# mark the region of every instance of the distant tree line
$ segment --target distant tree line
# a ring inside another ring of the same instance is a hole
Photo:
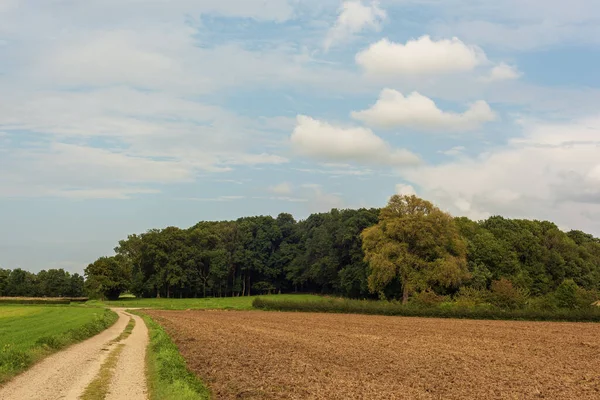
[[[511,219],[495,216],[483,221],[472,221],[465,217],[453,218],[430,203],[413,196],[393,196],[386,208],[378,209],[336,210],[312,215],[299,222],[290,215],[247,217],[233,221],[201,222],[188,229],[170,227],[131,235],[120,241],[113,256],[100,258],[86,268],[86,286],[90,293],[103,297],[114,298],[126,290],[140,297],[183,297],[242,296],[271,293],[310,292],[364,298],[409,299],[425,295],[446,296],[484,290],[499,296],[509,296],[513,291],[531,296],[543,296],[558,290],[580,289],[596,293],[600,288],[600,239],[579,231],[563,232],[552,222]]]
[[[0,296],[19,297],[81,297],[85,295],[84,282],[84,277],[76,273],[72,274],[61,269],[55,269],[43,270],[35,274],[19,268],[13,270],[3,269],[0,268]]]

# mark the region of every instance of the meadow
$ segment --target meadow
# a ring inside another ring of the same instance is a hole
[[[95,307],[73,306],[59,306],[15,305],[1,304],[0,309],[0,384],[22,371],[40,359],[64,347],[92,336],[98,333],[114,323],[118,316],[110,310]]]

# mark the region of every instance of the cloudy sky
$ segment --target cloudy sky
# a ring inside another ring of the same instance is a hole
[[[312,213],[337,208],[382,206],[393,193],[416,193],[454,214],[479,219],[494,215],[554,220],[562,229],[581,229],[600,236],[600,2],[593,0],[383,0],[379,1],[291,0],[0,0],[0,267],[35,270],[60,267],[79,272],[98,256],[110,254],[117,241],[128,234],[171,225],[187,227],[198,221],[290,212],[300,219]]]

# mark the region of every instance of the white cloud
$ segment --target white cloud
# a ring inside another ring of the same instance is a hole
[[[488,82],[502,81],[509,80],[519,79],[522,75],[515,66],[512,66],[505,63],[501,63],[492,68],[492,69],[488,75],[482,78],[483,81]]]
[[[396,194],[403,195],[415,195],[417,194],[413,186],[405,184],[397,184],[396,187]]]
[[[86,199],[130,199],[133,195],[142,194],[154,194],[160,192],[155,189],[133,188],[129,188],[106,188],[84,189],[51,189],[46,192],[44,196],[53,197],[57,197],[75,199],[81,200]]]
[[[257,197],[253,197],[253,199],[265,200],[278,201],[284,201],[294,203],[303,203],[308,202],[311,200],[307,198],[301,198],[285,196],[273,196],[267,197],[255,196]]]
[[[548,219],[564,226],[600,234],[600,222],[588,216],[600,213],[600,187],[598,179],[600,164],[598,157],[600,149],[600,117],[561,124],[551,123],[525,123],[522,140],[513,140],[505,147],[491,150],[474,158],[463,157],[448,163],[409,170],[404,173],[403,177],[420,188],[419,192],[425,197],[434,201],[455,213],[476,218],[483,218],[495,214],[513,217]]]
[[[332,125],[300,114],[297,118],[297,124],[291,136],[291,142],[294,149],[300,154],[327,161],[364,163],[369,164],[394,165],[407,165],[419,163],[419,157],[404,149],[394,149],[369,129],[358,127],[346,128]]]
[[[391,89],[383,89],[377,102],[369,109],[351,113],[353,118],[364,122],[370,125],[384,128],[405,127],[420,130],[455,131],[465,131],[477,129],[484,123],[496,120],[496,115],[485,101],[481,100],[471,104],[465,112],[460,113],[445,112],[439,109],[433,100],[415,91],[406,97],[401,93]]]
[[[463,146],[455,146],[447,150],[442,151],[438,151],[438,153],[447,155],[448,156],[457,156],[462,154],[466,148]]]
[[[271,186],[268,188],[270,192],[281,195],[288,195],[292,193],[293,191],[292,187],[288,182],[284,182],[277,185]]]
[[[235,196],[229,195],[231,196],[221,196],[210,198],[189,197],[183,198],[178,199],[180,200],[192,201],[205,202],[230,202],[244,199],[246,197],[244,196]]]
[[[373,1],[369,6],[365,6],[361,0],[354,0],[350,1],[345,1],[341,6],[339,10],[339,14],[336,22],[329,32],[325,41],[324,46],[326,50],[335,44],[347,40],[353,35],[369,28],[375,30],[379,30],[382,22],[386,19],[387,15],[385,11],[380,8],[378,2]]]
[[[333,193],[328,193],[324,191],[322,185],[316,184],[305,184],[300,186],[308,190],[306,197],[310,200],[306,203],[309,205],[307,210],[311,213],[327,212],[334,208],[344,208],[345,203],[339,194]]]
[[[467,45],[457,38],[443,39],[436,41],[426,35],[417,39],[409,40],[404,44],[391,42],[387,38],[373,44],[369,48],[358,53],[355,58],[358,65],[362,67],[367,74],[372,75],[397,76],[410,75],[424,75],[454,73],[470,71],[479,66],[488,62],[485,53],[477,46]]]

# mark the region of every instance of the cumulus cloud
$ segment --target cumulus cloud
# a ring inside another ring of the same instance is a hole
[[[396,194],[403,195],[408,195],[408,196],[417,194],[413,186],[405,184],[397,184],[396,187]]]
[[[367,6],[360,0],[354,0],[350,1],[346,1],[340,6],[339,13],[337,20],[328,33],[324,43],[325,51],[334,45],[349,39],[353,35],[366,29],[379,30],[382,23],[387,17],[386,12],[380,8],[378,2],[373,2]]]
[[[461,113],[446,112],[439,109],[433,100],[416,92],[412,93],[405,97],[402,93],[392,89],[384,89],[381,93],[377,102],[369,109],[350,113],[353,118],[364,122],[370,125],[385,128],[406,127],[419,130],[454,131],[465,131],[477,129],[483,124],[496,119],[496,115],[485,101],[481,100],[471,104],[465,112]]]
[[[358,53],[355,58],[357,64],[369,75],[399,76],[408,75],[424,75],[454,73],[470,71],[479,66],[488,62],[485,53],[479,47],[465,44],[456,37],[450,39],[432,40],[430,36],[426,35],[416,39],[409,40],[404,44],[391,42],[387,39],[383,39],[373,44],[368,48]]]
[[[386,142],[376,135],[369,129],[361,127],[353,127],[347,128],[333,125],[300,114],[297,118],[297,124],[291,136],[291,142],[294,149],[300,154],[327,161],[352,162],[370,164],[395,165],[407,165],[419,163],[419,157],[405,149],[394,149]]]
[[[490,73],[486,76],[481,79],[486,82],[490,82],[510,80],[514,80],[520,78],[522,75],[515,66],[512,66],[505,63],[500,63],[491,69]]]
[[[593,118],[563,124],[545,123],[525,123],[523,138],[510,141],[507,146],[486,152],[477,157],[463,157],[447,163],[408,170],[402,176],[420,188],[419,192],[425,197],[435,201],[456,214],[469,216],[473,218],[482,218],[496,214],[514,217],[548,219],[570,228],[587,230],[596,234],[600,234],[600,223],[589,216],[600,213],[600,187],[599,182],[600,162],[598,158],[600,146],[600,118]]]

